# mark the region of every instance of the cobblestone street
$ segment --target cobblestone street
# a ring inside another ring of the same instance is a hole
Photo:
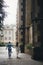
[[[6,58],[8,59],[3,59],[2,63],[1,61],[0,64],[1,65],[43,65],[43,62],[39,62],[39,61],[32,60],[30,56],[26,54],[20,54],[19,58],[20,57],[19,59],[15,58],[10,59]]]
[[[16,55],[16,51],[17,50],[13,49],[12,58],[10,60],[7,55],[7,49],[5,54],[4,50],[3,53],[0,54],[0,65],[43,65],[43,62],[38,61],[31,59],[31,56],[27,54],[21,53],[19,53],[19,58],[17,60]],[[5,49],[4,47],[3,49]],[[4,56],[3,54],[4,52]]]

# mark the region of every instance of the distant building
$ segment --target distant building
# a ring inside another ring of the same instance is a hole
[[[14,26],[15,25],[4,25],[3,34],[3,40],[1,40],[5,43],[8,43],[9,41],[13,43],[14,45],[16,42],[16,35],[15,37],[16,29]]]

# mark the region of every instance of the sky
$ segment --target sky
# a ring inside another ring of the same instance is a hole
[[[5,10],[7,13],[7,17],[5,17],[4,21],[4,25],[10,24],[8,25],[12,24],[16,25],[16,20],[17,8],[17,4],[18,0],[3,0],[5,1],[5,5],[9,6],[5,8]]]

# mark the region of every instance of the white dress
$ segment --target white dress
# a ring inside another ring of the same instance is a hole
[[[16,47],[16,52],[18,57],[19,51],[19,47]]]

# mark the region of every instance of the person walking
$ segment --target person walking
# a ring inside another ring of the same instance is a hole
[[[7,46],[8,50],[8,57],[11,58],[12,49],[12,45],[11,42],[8,42]]]
[[[16,42],[16,46],[17,58],[20,58],[18,57],[19,51],[19,47],[18,42]]]

